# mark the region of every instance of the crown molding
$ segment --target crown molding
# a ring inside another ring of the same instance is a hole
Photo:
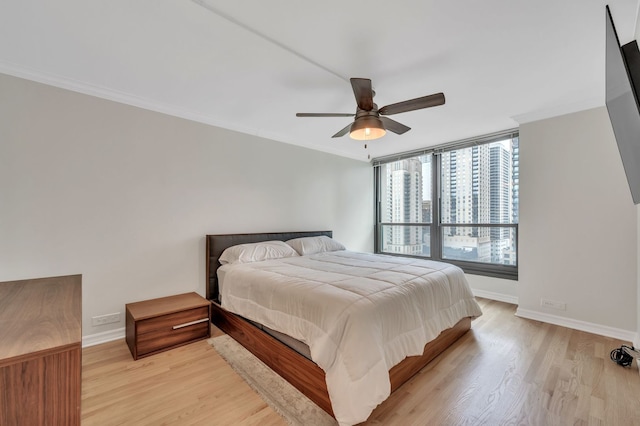
[[[369,163],[369,159],[364,159],[356,155],[351,155],[336,149],[332,149],[331,146],[303,145],[290,141],[284,140],[281,135],[232,123],[223,122],[190,110],[152,100],[124,92],[57,75],[10,63],[0,61],[0,73],[79,93],[164,114],[244,134],[250,135],[296,146]]]

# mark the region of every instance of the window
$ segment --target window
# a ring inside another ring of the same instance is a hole
[[[518,133],[510,132],[479,139],[469,140],[416,153],[405,154],[391,158],[374,160],[376,180],[376,252],[429,258],[456,264],[469,273],[517,279],[517,240],[519,172]]]

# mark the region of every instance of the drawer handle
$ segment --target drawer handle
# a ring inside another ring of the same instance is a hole
[[[201,319],[185,323],[173,326],[173,330],[179,329],[185,327],[191,326],[192,325],[201,323],[209,321],[209,318],[205,318]]]

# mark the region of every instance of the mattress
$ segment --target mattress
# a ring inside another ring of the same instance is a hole
[[[310,360],[312,360],[309,348],[306,344],[285,334],[272,329],[261,324],[255,321],[248,320],[252,325],[268,334],[273,337],[277,340],[295,351]]]
[[[391,388],[388,371],[406,357],[421,354],[425,344],[434,339],[444,330],[451,327],[464,317],[477,317],[482,313],[471,292],[462,270],[454,265],[426,260],[346,251],[336,251],[310,255],[242,264],[224,265],[219,270],[221,302],[225,309],[299,340],[308,346],[312,360],[325,371],[327,387],[336,419],[341,426],[355,424],[366,420],[375,407],[389,396]]]

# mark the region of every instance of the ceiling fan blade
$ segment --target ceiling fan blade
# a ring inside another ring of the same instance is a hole
[[[358,107],[363,110],[367,111],[371,111],[373,108],[373,92],[371,83],[371,79],[357,78],[351,78],[350,80],[356,100]]]
[[[334,138],[341,137],[345,135],[350,131],[352,124],[351,122],[350,124],[345,127],[331,137]]]
[[[352,117],[356,115],[352,113],[296,113],[296,117]]]
[[[438,93],[426,96],[393,104],[385,106],[379,109],[379,113],[382,115],[390,115],[426,108],[437,106],[441,105],[445,103],[445,98],[443,93]]]
[[[403,134],[411,129],[411,128],[407,126],[389,118],[385,117],[379,117],[383,124],[385,129],[393,132],[399,135]]]

